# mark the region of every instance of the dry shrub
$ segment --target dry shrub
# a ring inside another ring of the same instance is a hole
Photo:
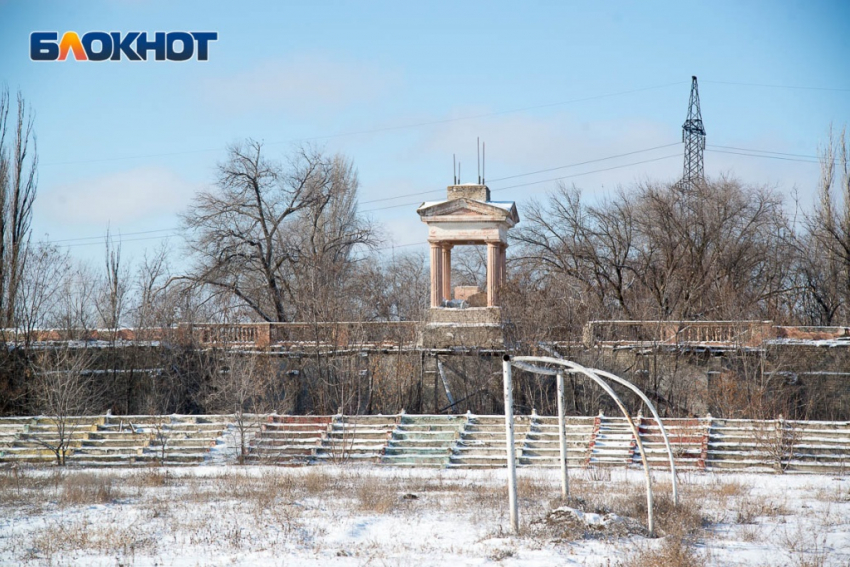
[[[773,518],[790,514],[785,504],[776,502],[764,496],[745,496],[737,499],[733,507],[731,508],[735,515],[734,522],[740,524],[755,524],[758,517],[766,517]]]
[[[707,564],[705,558],[697,552],[690,538],[677,536],[667,536],[662,542],[660,547],[643,547],[628,555],[625,561],[621,563],[621,567],[701,567]]]
[[[144,470],[127,478],[125,482],[129,485],[141,488],[160,488],[170,485],[173,480],[173,476],[170,476],[167,469],[155,468],[151,467]]]
[[[508,501],[508,491],[506,486],[497,488],[481,484],[483,485],[468,485],[461,491],[456,493],[457,509],[466,509],[477,514],[481,512],[490,512],[497,511],[507,507]]]
[[[305,491],[308,495],[317,496],[324,495],[337,487],[340,477],[331,475],[321,467],[310,467],[306,472],[295,480],[298,489]]]
[[[112,502],[119,497],[119,491],[115,485],[115,478],[106,475],[86,473],[69,474],[64,481],[59,503],[64,506],[74,505],[81,506],[96,504],[106,504]]]
[[[653,493],[653,508],[656,532],[661,536],[672,535],[679,536],[680,538],[693,536],[699,534],[709,523],[708,519],[703,516],[697,501],[691,498],[680,498],[678,505],[674,504],[671,496],[666,493]],[[645,493],[635,491],[620,502],[614,504],[613,509],[618,515],[642,519],[647,517],[647,502]]]
[[[735,497],[740,496],[747,492],[748,488],[743,485],[740,481],[734,480],[728,480],[720,483],[716,488],[716,492],[723,497]]]
[[[529,477],[523,476],[518,478],[517,483],[517,493],[519,499],[527,499],[539,502],[551,497],[559,490],[558,486],[553,484],[550,479],[544,480],[537,477]]]
[[[786,526],[781,536],[781,544],[790,560],[790,565],[794,567],[825,567],[830,554],[830,549],[827,543],[827,534],[813,530],[798,520],[793,528]]]
[[[357,505],[360,510],[384,514],[390,512],[395,506],[397,498],[395,490],[387,488],[387,484],[383,479],[372,477],[364,477],[361,481],[357,483],[355,490]]]

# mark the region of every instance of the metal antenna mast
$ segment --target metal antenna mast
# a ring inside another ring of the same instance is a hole
[[[688,115],[683,125],[682,139],[685,145],[684,150],[684,169],[681,184],[684,189],[691,188],[694,184],[704,181],[704,155],[706,134],[701,114],[697,77],[692,75],[692,85],[689,102]]]

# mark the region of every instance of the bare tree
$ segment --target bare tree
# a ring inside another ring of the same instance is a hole
[[[97,284],[96,275],[86,263],[76,262],[68,271],[66,276],[61,282],[61,288],[59,296],[59,303],[50,323],[52,327],[62,329],[68,337],[74,337],[93,328],[97,320],[95,305],[95,296]]]
[[[838,319],[847,320],[850,301],[850,146],[846,129],[836,137],[830,127],[827,143],[820,151],[821,172],[818,190],[818,200],[812,214],[805,218],[807,232],[801,246],[801,270],[805,287],[805,306],[811,321],[818,324],[833,325]]]
[[[630,194],[622,192],[593,206],[583,204],[578,190],[561,187],[544,205],[532,204],[524,227],[515,236],[523,248],[522,256],[541,277],[566,278],[581,285],[585,294],[595,299],[595,317],[636,319],[717,319],[729,317],[777,315],[777,297],[789,292],[788,275],[791,271],[788,225],[779,195],[769,189],[745,186],[735,181],[722,178],[716,182],[697,184],[684,192],[679,185],[642,185]]]
[[[298,241],[291,228],[305,211],[331,199],[335,178],[334,162],[313,149],[300,148],[285,167],[264,157],[262,143],[249,140],[230,148],[228,160],[220,165],[216,189],[198,194],[193,204],[183,216],[183,223],[190,233],[190,248],[196,258],[196,267],[190,279],[235,296],[259,318],[266,321],[288,321],[293,311],[290,267],[299,262],[304,251],[295,247]]]
[[[231,351],[223,354],[220,358],[220,364],[211,375],[204,401],[204,405],[207,411],[232,413],[235,426],[234,436],[238,463],[244,464],[249,452],[249,446],[252,436],[260,427],[262,418],[275,408],[275,390],[273,386],[274,376],[266,360],[260,359],[257,355],[248,353],[236,353]]]
[[[70,259],[67,251],[61,251],[57,246],[46,243],[40,243],[31,250],[19,287],[17,313],[15,318],[18,323],[18,329],[23,332],[25,348],[37,338],[36,331],[46,327],[60,304],[61,290],[71,269]]]
[[[110,231],[107,230],[105,241],[105,272],[95,304],[101,324],[111,331],[112,339],[115,340],[127,306],[129,272],[127,267],[122,265],[121,258],[121,243],[114,241]]]
[[[628,296],[635,278],[635,223],[633,206],[627,196],[620,191],[613,200],[603,202],[598,206],[588,206],[583,203],[578,189],[560,185],[544,204],[532,202],[529,207],[524,224],[513,237],[522,246],[521,259],[542,275],[567,278],[581,285],[584,292],[595,298],[596,303],[608,318],[632,317],[633,305]]]
[[[136,274],[137,302],[135,313],[135,327],[142,329],[162,323],[167,327],[173,323],[175,318],[174,307],[170,305],[168,285],[169,265],[168,258],[169,246],[165,241],[160,247],[151,253],[146,252]]]
[[[96,404],[98,398],[91,374],[87,372],[91,361],[90,354],[84,349],[63,348],[44,351],[35,366],[35,374],[32,381],[32,397],[38,410],[50,419],[55,428],[55,436],[46,437],[40,442],[55,454],[57,465],[64,466],[71,447],[74,418],[99,408]]]
[[[3,327],[14,327],[18,295],[27,257],[31,231],[32,208],[37,192],[37,169],[38,161],[35,135],[33,131],[34,119],[32,112],[28,109],[21,93],[17,95],[16,110],[10,122],[9,116],[12,106],[8,89],[4,88],[0,93],[0,315]]]

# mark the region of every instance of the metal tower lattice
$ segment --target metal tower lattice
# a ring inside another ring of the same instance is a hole
[[[684,169],[681,184],[684,189],[704,180],[704,155],[706,134],[701,114],[697,77],[693,75],[687,118],[683,125],[682,139],[685,145],[684,152]]]

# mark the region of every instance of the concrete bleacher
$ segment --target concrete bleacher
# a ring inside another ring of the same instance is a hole
[[[844,474],[850,461],[850,422],[816,422],[773,420],[762,421],[729,419],[711,419],[706,468],[712,470],[774,472],[804,472],[828,474]]]
[[[816,422],[788,421],[784,423],[787,438],[785,443],[790,445],[792,449],[784,466],[787,472],[807,472],[827,474],[846,474],[850,468],[850,422]]]
[[[663,422],[671,448],[676,468],[682,470],[698,470],[704,468],[707,455],[708,443],[709,421],[695,418],[666,418]],[[636,421],[649,465],[658,468],[669,468],[669,457],[658,422],[654,418],[641,417]],[[635,451],[634,462],[640,463],[639,452]]]
[[[59,420],[43,416],[30,418],[21,431],[17,432],[13,439],[7,439],[7,444],[0,452],[0,463],[18,463],[49,464],[57,461],[57,451],[61,453],[68,462],[96,428],[103,421],[104,417],[80,416],[70,417]]]
[[[110,415],[105,417],[86,438],[82,440],[80,446],[69,459],[67,463],[82,466],[127,466],[134,465],[145,449],[150,443],[151,436],[141,430],[138,426],[134,426],[131,417],[119,417]]]
[[[419,467],[444,467],[449,461],[453,447],[467,421],[467,415],[412,415],[404,414],[393,431],[381,459],[381,464],[396,466]]]
[[[217,416],[213,415],[201,416],[171,415],[162,420],[153,419],[143,426],[143,431],[151,434],[150,444],[144,448],[138,462],[171,465],[188,465],[199,464],[210,459],[211,449],[219,443],[225,443],[224,436],[231,422],[230,416]]]
[[[545,416],[533,415],[528,433],[527,433],[518,464],[522,466],[543,467],[560,467],[560,446],[558,426],[558,418],[554,416]],[[565,422],[565,434],[567,453],[567,463],[569,467],[583,466],[589,457],[590,440],[593,432],[595,419],[591,417],[566,417]]]
[[[33,418],[29,417],[5,417],[0,419],[0,451],[6,448],[11,447],[20,434],[25,432],[29,424],[33,422]]]
[[[309,464],[315,459],[317,451],[327,438],[332,420],[332,416],[305,416],[273,415],[268,417],[251,444],[249,449],[248,462],[284,465],[290,465]]]
[[[327,463],[379,463],[386,466],[452,468],[505,468],[505,418],[501,415],[400,415],[346,416],[251,415],[238,426],[234,415],[86,416],[64,419],[66,464],[73,467],[229,464],[238,462],[243,441],[248,450],[245,463],[291,466]],[[663,419],[678,470],[690,470],[846,474],[850,468],[850,422],[812,422],[800,421],[707,418],[667,418]],[[641,467],[635,440],[623,416],[566,417],[567,466]],[[56,465],[56,449],[60,441],[57,422],[48,416],[0,418],[0,467],[16,464]],[[557,417],[515,415],[515,452],[518,467],[559,467],[560,451]],[[670,464],[657,421],[638,415],[635,420],[651,468],[667,468]]]
[[[315,457],[318,462],[379,462],[388,444],[389,439],[400,420],[400,415],[369,415],[347,416],[334,416],[327,436],[317,449]]]
[[[596,419],[596,423],[591,440],[591,446],[587,463],[592,466],[624,466],[632,463],[635,450],[635,442],[633,433],[625,418],[599,415]]]
[[[452,453],[447,466],[451,468],[498,468],[507,466],[505,416],[492,416],[470,415],[456,443],[452,449]],[[531,424],[531,416],[514,416],[514,445],[517,458],[521,456],[523,446]]]

